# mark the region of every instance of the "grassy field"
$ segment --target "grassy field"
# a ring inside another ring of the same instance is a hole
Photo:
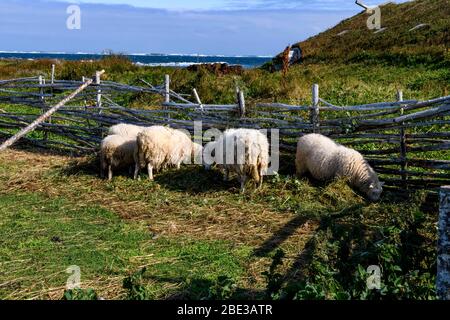
[[[66,268],[77,264],[81,269],[82,289],[92,288],[101,297],[109,299],[152,299],[284,298],[344,299],[351,298],[417,298],[426,299],[434,297],[436,207],[425,206],[425,194],[416,194],[402,200],[387,192],[380,203],[367,203],[341,180],[327,185],[316,185],[305,179],[299,180],[289,175],[271,177],[262,189],[239,194],[237,181],[223,183],[219,172],[206,172],[200,167],[186,167],[179,171],[167,171],[157,176],[155,182],[133,181],[125,175],[116,177],[111,183],[98,179],[96,161],[90,158],[74,158],[30,150],[11,150],[0,155],[0,228],[2,236],[0,251],[0,297],[4,299],[62,299],[67,277]],[[370,264],[382,267],[382,290],[377,292],[365,289],[365,270]]]

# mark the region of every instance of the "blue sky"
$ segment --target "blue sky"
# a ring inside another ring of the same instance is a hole
[[[270,55],[278,53],[288,44],[297,42],[333,26],[340,21],[361,11],[352,0],[188,0],[86,0],[75,1],[54,0],[1,0],[0,5],[0,51],[98,52],[107,49],[119,52],[132,53],[171,53],[237,55]],[[67,30],[66,25],[67,15],[66,10],[69,4],[79,4],[81,11],[81,30]],[[377,4],[383,1],[364,1],[369,4]]]

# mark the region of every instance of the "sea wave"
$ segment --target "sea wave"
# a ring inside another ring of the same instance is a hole
[[[221,61],[217,61],[219,62],[210,63],[190,62],[162,62],[148,63],[136,62],[135,65],[140,66],[160,67],[187,67],[194,65],[213,64],[229,64],[229,63]]]

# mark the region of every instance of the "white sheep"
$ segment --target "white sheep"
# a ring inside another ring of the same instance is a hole
[[[105,177],[105,173],[107,169],[108,175],[108,180],[112,180],[113,169],[118,168],[131,167],[134,163],[134,154],[137,147],[136,140],[135,138],[126,137],[119,135],[109,135],[102,140],[100,149],[101,171],[101,177]]]
[[[132,137],[136,138],[138,134],[139,133],[146,128],[146,127],[129,124],[123,123],[119,123],[121,124],[114,125],[110,127],[108,131],[108,135],[119,135],[128,137]]]
[[[154,126],[145,129],[137,135],[137,148],[134,155],[135,163],[135,169],[134,178],[137,179],[141,167],[147,167],[149,179],[153,181],[153,169],[158,170],[163,169],[168,166],[175,166],[178,170],[182,163],[190,163],[193,158],[198,158],[202,153],[203,148],[200,144],[193,143],[189,137],[184,132],[166,127],[162,126]]]
[[[378,201],[381,195],[383,183],[380,182],[376,173],[359,152],[336,143],[329,138],[319,134],[309,134],[300,138],[297,145],[296,162],[297,175],[300,176],[308,172],[316,179],[323,181],[339,177],[347,178],[350,185],[364,193],[372,201]]]
[[[241,184],[241,192],[245,191],[245,184],[250,176],[261,188],[263,181],[263,176],[267,173],[269,161],[269,145],[267,137],[258,130],[250,129],[228,129],[217,140],[209,143],[204,149],[205,155],[205,159],[209,159],[212,154],[214,161],[208,162],[215,162],[224,172],[224,180],[228,182],[230,172],[236,173]],[[212,163],[207,163],[204,168],[209,169]]]

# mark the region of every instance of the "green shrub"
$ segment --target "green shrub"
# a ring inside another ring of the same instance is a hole
[[[63,295],[62,300],[98,300],[98,297],[96,292],[92,289],[69,289],[71,290],[66,290]]]

